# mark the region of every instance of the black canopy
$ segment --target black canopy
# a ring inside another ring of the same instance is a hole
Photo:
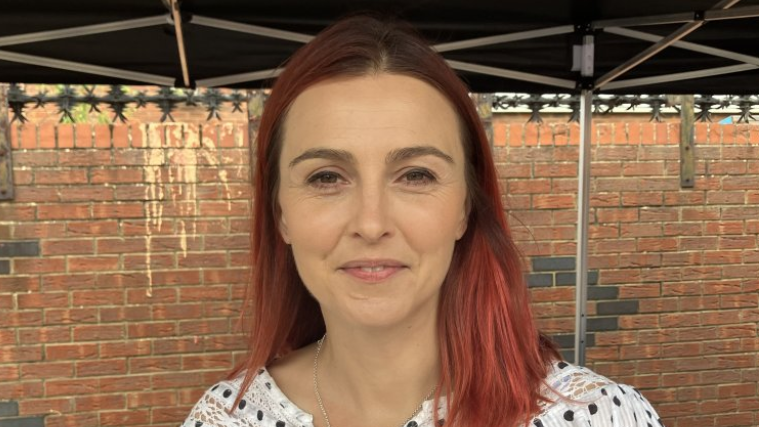
[[[759,93],[759,0],[587,0],[540,0],[518,1],[496,0],[379,0],[180,0],[181,28],[189,86],[259,87],[309,35],[313,35],[340,16],[362,10],[385,12],[413,22],[460,72],[474,92],[572,92],[580,74],[573,70],[573,46],[580,44],[584,34],[594,34],[594,78],[584,80],[595,82],[643,51],[664,35],[688,33],[684,38],[596,88],[608,92],[643,93]],[[100,83],[185,85],[170,0],[26,0],[3,2],[0,11],[0,82],[96,84]],[[664,82],[634,81],[626,86],[623,81],[704,70],[705,78],[683,79],[692,75],[677,75]],[[474,41],[470,47],[454,43],[493,36],[501,37],[493,41]]]

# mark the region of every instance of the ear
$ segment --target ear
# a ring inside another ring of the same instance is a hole
[[[280,214],[279,227],[279,231],[282,238],[285,243],[289,245],[291,244],[290,241],[287,225],[283,215]]]
[[[462,217],[460,220],[459,226],[456,233],[456,239],[457,241],[461,239],[467,230],[470,211],[470,203],[468,199],[465,204],[465,207],[462,213]]]

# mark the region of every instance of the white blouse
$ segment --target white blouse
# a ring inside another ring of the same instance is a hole
[[[663,423],[648,401],[635,388],[622,384],[618,384],[588,369],[563,362],[558,362],[553,365],[546,382],[551,388],[545,388],[544,395],[554,402],[542,403],[540,412],[525,427],[662,427]],[[231,414],[227,413],[240,390],[242,377],[218,383],[205,392],[181,427],[313,427],[313,416],[297,407],[280,390],[266,369],[261,369],[237,407]],[[421,410],[405,427],[435,427],[439,425],[433,422],[433,400],[425,401]],[[445,410],[443,401],[438,414],[444,418]],[[554,389],[558,396],[549,389]]]

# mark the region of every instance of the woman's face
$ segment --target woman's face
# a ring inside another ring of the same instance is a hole
[[[467,222],[465,164],[457,117],[447,100],[432,86],[411,77],[387,74],[330,80],[310,87],[294,101],[284,124],[278,195],[281,210],[280,231],[285,241],[291,245],[298,271],[307,288],[319,302],[326,320],[373,327],[407,324],[419,316],[427,317],[436,313],[439,291],[450,264],[455,242],[464,234]]]

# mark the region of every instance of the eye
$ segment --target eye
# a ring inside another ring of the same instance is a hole
[[[330,192],[331,191],[337,191],[343,179],[340,174],[332,171],[322,171],[314,174],[307,178],[307,184],[318,191]]]
[[[339,174],[329,171],[317,173],[308,178],[308,183],[325,184],[336,184],[339,178]]]
[[[405,174],[404,177],[405,181],[410,185],[426,185],[431,183],[435,181],[434,175],[429,171],[425,169],[413,169]]]

